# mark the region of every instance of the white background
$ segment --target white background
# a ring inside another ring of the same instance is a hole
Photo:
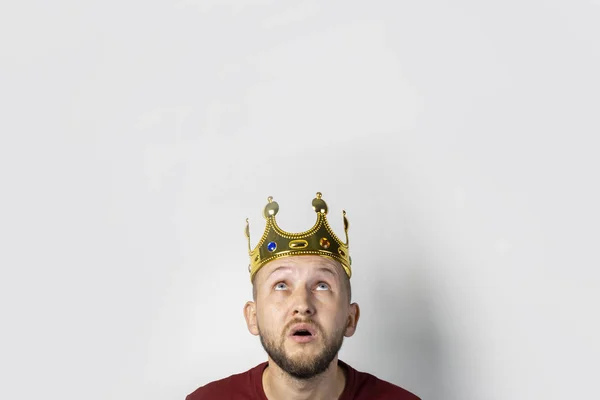
[[[251,298],[243,222],[249,216],[254,245],[265,226],[260,212],[270,194],[280,203],[279,222],[284,229],[298,231],[311,227],[315,219],[310,203],[316,191],[323,192],[334,228],[342,235],[341,209],[347,209],[350,225],[354,299],[363,307],[357,334],[346,341],[339,357],[353,366],[412,390],[424,399],[599,399],[599,212],[600,5],[597,1],[409,2],[175,0],[167,1],[4,2],[0,9],[0,268],[0,399],[180,399],[206,382],[246,370],[267,359],[257,338],[248,333],[241,313],[244,302]]]

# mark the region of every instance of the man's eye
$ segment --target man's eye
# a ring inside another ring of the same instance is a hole
[[[280,282],[276,284],[274,288],[276,290],[284,290],[288,287],[287,286],[284,282]]]
[[[317,290],[329,290],[330,288],[328,284],[322,282],[317,285]]]

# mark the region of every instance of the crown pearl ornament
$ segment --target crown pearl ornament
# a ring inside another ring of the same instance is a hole
[[[348,247],[349,243],[348,236],[349,223],[346,217],[346,212],[342,211],[346,242],[341,241],[332,230],[327,220],[328,207],[319,191],[311,203],[317,215],[317,220],[313,227],[305,232],[297,233],[286,232],[278,226],[275,217],[280,209],[277,202],[273,201],[273,197],[269,196],[263,211],[263,215],[266,220],[265,230],[256,247],[252,249],[250,241],[249,222],[246,218],[245,234],[247,238],[250,260],[249,269],[251,282],[260,268],[269,262],[282,257],[301,255],[318,255],[330,258],[340,263],[348,277],[352,276],[351,263]]]

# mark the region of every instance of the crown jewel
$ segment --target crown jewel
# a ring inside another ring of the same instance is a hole
[[[321,255],[338,261],[350,279],[351,275],[351,260],[348,249],[349,242],[348,237],[349,224],[346,216],[346,212],[342,211],[346,241],[342,242],[334,233],[327,221],[328,206],[322,198],[322,194],[318,191],[312,203],[313,208],[317,214],[317,221],[311,229],[300,233],[290,233],[283,230],[278,226],[275,217],[280,209],[277,202],[273,201],[273,197],[269,196],[268,201],[263,211],[263,215],[267,221],[264,233],[253,251],[250,244],[249,223],[246,218],[245,234],[247,238],[250,258],[249,272],[251,281],[259,269],[267,263],[281,257],[300,255]]]

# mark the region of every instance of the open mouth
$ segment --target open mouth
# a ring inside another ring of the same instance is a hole
[[[298,338],[308,338],[316,336],[316,330],[311,324],[305,323],[300,323],[302,324],[298,324],[294,325],[290,331],[290,336]]]
[[[308,330],[304,330],[302,329],[293,333],[293,336],[312,336],[312,335]]]

